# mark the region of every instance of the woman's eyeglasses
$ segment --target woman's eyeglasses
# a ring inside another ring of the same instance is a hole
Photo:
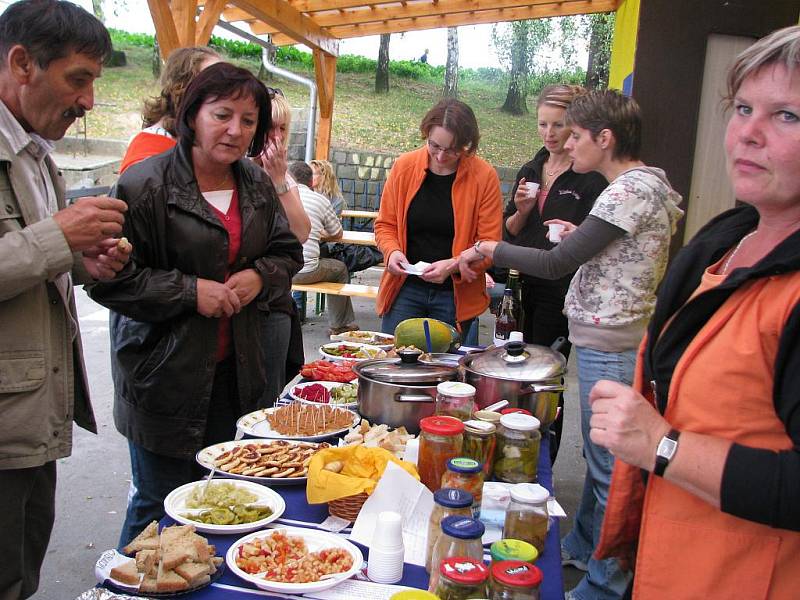
[[[274,98],[275,96],[279,96],[284,97],[284,94],[281,89],[268,86],[265,86],[270,98]]]
[[[461,150],[453,148],[445,148],[430,139],[427,139],[427,144],[432,153],[436,154],[441,153],[446,156],[453,157],[457,156],[461,154]]]

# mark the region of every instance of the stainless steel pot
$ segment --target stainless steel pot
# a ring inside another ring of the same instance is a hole
[[[502,400],[507,400],[510,406],[528,410],[541,421],[542,427],[550,425],[555,419],[557,413],[559,393],[564,391],[562,378],[566,370],[566,361],[563,355],[554,349],[520,342],[509,342],[503,347],[495,347],[479,353],[468,354],[459,361],[463,380],[476,388],[476,403],[481,408]]]
[[[353,368],[359,380],[358,397],[360,414],[372,423],[388,425],[393,428],[403,426],[411,433],[418,433],[420,419],[434,414],[435,402],[438,383],[458,379],[458,368],[455,364],[437,363],[423,363],[418,361],[419,353],[413,352],[400,352],[400,358],[378,359],[357,363]]]

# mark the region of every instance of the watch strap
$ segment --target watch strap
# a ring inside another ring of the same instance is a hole
[[[277,194],[281,195],[289,191],[289,187],[288,183],[284,182],[283,184],[274,186]]]
[[[485,256],[480,250],[480,246],[483,240],[479,240],[474,243],[473,247],[477,254],[484,258],[485,258]]]
[[[662,478],[665,471],[677,451],[678,439],[680,435],[679,431],[675,429],[671,429],[662,439],[659,443],[656,450],[656,459],[653,474]],[[667,448],[665,451],[665,445]]]

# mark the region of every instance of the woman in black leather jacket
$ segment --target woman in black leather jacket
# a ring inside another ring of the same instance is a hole
[[[119,180],[115,194],[129,204],[123,233],[134,246],[130,265],[113,281],[91,287],[90,297],[115,311],[111,325],[112,368],[115,387],[114,418],[117,429],[129,440],[132,472],[132,494],[120,540],[124,546],[152,520],[163,517],[163,500],[171,490],[200,476],[193,457],[200,448],[234,438],[237,417],[255,409],[265,382],[259,307],[288,292],[292,276],[303,266],[302,247],[290,230],[273,186],[262,170],[242,156],[259,154],[270,125],[270,102],[264,86],[247,71],[221,62],[202,71],[188,87],[178,114],[178,144],[174,149],[131,166]]]

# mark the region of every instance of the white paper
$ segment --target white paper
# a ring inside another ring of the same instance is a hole
[[[350,579],[341,583],[330,589],[305,595],[304,598],[312,598],[322,600],[349,600],[353,599],[376,600],[389,600],[391,596],[401,591],[412,589],[407,587],[395,585],[378,584],[372,582]]]
[[[363,506],[353,526],[350,538],[370,548],[379,512],[394,511],[402,515],[403,523],[404,562],[423,566],[425,561],[428,522],[434,506],[433,495],[427,488],[407,472],[396,464],[389,462],[375,489]]]
[[[113,549],[103,552],[95,565],[95,576],[97,581],[101,584],[107,580],[111,581],[118,587],[129,590],[138,590],[138,585],[132,586],[112,578],[110,574],[112,569],[129,562],[135,562],[135,559],[123,555]]]
[[[427,267],[429,267],[431,263],[423,261],[419,261],[414,264],[402,264],[401,268],[405,273],[413,275],[421,275]]]
[[[346,528],[350,525],[350,521],[336,516],[330,515],[323,522],[318,525],[320,529],[335,533],[339,532]]]

